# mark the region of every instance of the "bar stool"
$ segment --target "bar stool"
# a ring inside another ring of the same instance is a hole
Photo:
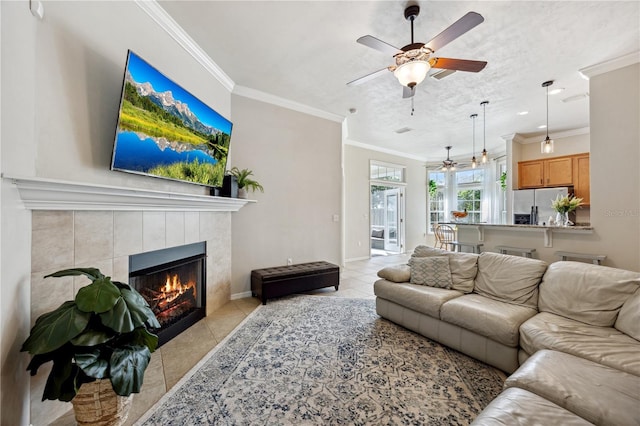
[[[450,250],[451,243],[455,241],[455,232],[453,228],[448,225],[442,225],[438,224],[435,229],[435,242],[434,246],[441,249],[444,247],[445,250]]]
[[[514,252],[521,253],[523,257],[532,258],[532,254],[537,250],[534,248],[523,248],[511,246],[506,246],[500,245],[502,246],[496,246],[496,249],[502,254],[507,254],[507,252]]]
[[[606,255],[597,255],[593,254],[581,253],[562,251],[557,251],[554,255],[559,256],[561,261],[566,261],[570,258],[585,259],[591,260],[593,264],[600,265],[606,259]]]
[[[471,248],[473,253],[477,253],[477,254],[481,253],[481,248],[483,245],[483,243],[469,243],[457,241],[453,241],[449,243],[452,247],[452,251],[456,252],[460,252],[462,247],[469,247]]]

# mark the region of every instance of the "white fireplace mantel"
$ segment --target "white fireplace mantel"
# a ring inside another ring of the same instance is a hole
[[[256,201],[234,198],[179,193],[133,188],[118,187],[102,185],[81,183],[39,178],[26,178],[3,176],[3,178],[12,182],[17,188],[26,208],[30,210],[78,210],[151,211],[222,211],[235,212],[247,204]]]

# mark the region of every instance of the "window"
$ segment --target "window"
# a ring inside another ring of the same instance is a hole
[[[445,208],[446,180],[446,174],[442,172],[429,173],[429,221],[428,226],[432,233],[433,232],[435,223],[446,221]]]
[[[491,200],[494,192],[492,188],[487,188],[487,181],[490,177],[489,168],[477,168],[445,172],[441,171],[429,172],[428,177],[429,181],[428,222],[428,229],[432,232],[436,222],[447,222],[453,220],[450,214],[452,210],[464,211],[466,208],[468,215],[465,221],[472,222],[481,222],[489,220],[491,208]]]
[[[381,163],[377,163],[372,161],[370,165],[370,180],[379,180],[395,182],[404,182],[404,166],[399,166]]]
[[[472,169],[459,171],[455,173],[456,187],[456,210],[461,211],[466,210],[468,214],[467,221],[472,222],[478,222],[482,221],[483,189],[484,173],[484,169]]]

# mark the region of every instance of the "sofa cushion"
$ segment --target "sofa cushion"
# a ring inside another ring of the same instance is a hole
[[[615,322],[614,327],[619,330],[635,339],[640,341],[640,289],[638,289],[623,305]]]
[[[406,282],[410,282],[410,269],[409,265],[405,264],[400,264],[402,265],[389,266],[382,269],[377,273],[378,277],[385,279],[389,281],[399,283]]]
[[[410,283],[424,285],[441,288],[451,288],[452,283],[448,257],[444,256],[435,256],[433,257],[413,257],[409,260],[410,272]]]
[[[393,283],[382,279],[374,282],[374,293],[377,297],[388,300],[420,313],[439,319],[441,306],[446,301],[463,295],[463,293],[453,290],[406,283],[402,284]]]
[[[478,259],[478,273],[475,280],[474,292],[494,299],[533,308],[537,308],[538,298],[538,285],[547,267],[547,263],[534,259],[488,252],[482,252]]]
[[[629,425],[638,424],[640,397],[638,393],[639,377],[562,352],[544,350],[536,353],[505,381],[505,388],[517,387],[534,393],[562,407],[595,424],[620,425]]]
[[[537,351],[545,349],[551,349],[564,352],[640,376],[640,342],[612,327],[603,327],[593,326],[550,313],[539,313],[522,324],[520,328],[520,345],[526,353],[533,354]]]
[[[625,302],[640,286],[640,273],[580,262],[563,261],[553,263],[547,270],[540,285],[539,310],[543,312],[549,312],[592,325],[607,327],[613,326],[619,311]]]
[[[474,282],[477,272],[477,265],[478,255],[471,253],[457,253],[448,251],[425,246],[422,245],[415,248],[412,257],[449,256],[449,264],[451,272],[452,282],[452,289],[467,293],[471,293],[474,288]]]
[[[471,424],[481,426],[509,426],[513,425],[524,426],[557,425],[568,426],[585,426],[593,424],[546,399],[524,389],[512,387],[504,390],[489,404]]]
[[[536,309],[510,304],[475,294],[468,294],[445,302],[440,311],[441,320],[457,325],[510,347],[517,347],[519,342],[519,328],[522,323],[537,313]]]

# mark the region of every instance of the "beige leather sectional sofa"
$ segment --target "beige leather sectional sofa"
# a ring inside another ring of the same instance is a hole
[[[549,265],[539,260],[486,252],[481,254],[455,253],[422,246],[416,248],[408,264],[385,268],[377,274],[382,278],[374,284],[377,309],[379,315],[425,336],[513,374],[506,380],[504,392],[490,404],[476,420],[476,424],[640,424],[640,273],[578,262],[557,262]],[[448,259],[450,279],[442,271],[442,258]],[[435,271],[436,279],[424,275],[425,266]],[[411,284],[412,279],[426,284]]]

